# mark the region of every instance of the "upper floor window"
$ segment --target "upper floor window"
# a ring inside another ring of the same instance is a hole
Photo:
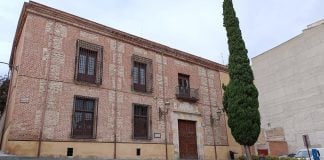
[[[146,65],[145,63],[135,62],[134,61],[133,72],[133,81],[134,89],[135,91],[139,91],[146,92]]]
[[[181,94],[183,96],[189,97],[190,93],[189,75],[182,74],[178,74],[178,80],[179,90],[179,94]]]
[[[102,46],[101,46],[83,41],[78,39],[77,44],[76,67],[76,72],[75,77],[77,81],[89,82],[90,83],[101,84],[102,78],[102,54],[103,50]]]
[[[151,93],[153,88],[152,87],[153,80],[152,65],[152,60],[144,57],[136,56],[138,55],[133,55],[132,58],[132,90],[136,91],[141,92]]]
[[[176,88],[176,97],[179,99],[187,101],[195,102],[199,100],[198,89],[192,88],[190,88],[190,80],[189,82],[190,77],[191,76],[187,75],[179,73],[178,76],[178,86]]]
[[[76,96],[74,102],[73,118],[72,131],[72,137],[77,138],[94,138],[95,132],[95,117],[94,119],[96,112],[96,100],[93,98],[88,98]]]
[[[96,74],[95,69],[96,71],[97,52],[92,51],[87,49],[81,48],[80,47],[79,53],[78,78],[78,80],[83,81],[94,83],[95,83],[96,79]]]

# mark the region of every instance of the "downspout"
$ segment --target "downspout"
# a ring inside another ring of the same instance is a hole
[[[223,118],[225,124],[225,128],[227,139],[226,138],[228,147],[228,154],[230,150],[228,131],[228,127],[227,122],[228,121],[227,119],[227,115],[225,111],[223,110],[224,115]],[[224,89],[223,91],[222,86],[221,73],[219,70],[219,77],[220,87],[221,93],[221,97],[224,97]],[[223,104],[223,99],[221,101]]]
[[[215,132],[214,124],[214,120],[212,112],[212,107],[210,95],[209,83],[207,69],[206,67],[205,71],[207,80],[207,84],[208,88],[207,87],[208,95],[209,102],[210,112],[210,116],[211,122],[212,132],[214,144],[215,160],[217,160],[217,149],[216,145]]]
[[[115,79],[114,80],[115,81],[114,92],[115,93],[115,104],[114,104],[114,159],[116,159],[117,158],[116,152],[117,152],[117,135],[116,134],[117,134],[117,76],[118,74],[117,74],[117,63],[115,63],[116,64],[116,66],[115,66]],[[117,54],[117,45],[118,45],[118,43],[116,39],[116,45],[115,45],[115,50],[114,51],[115,54]],[[117,55],[116,55],[116,58],[117,58]],[[116,62],[117,62],[117,59],[116,59]]]
[[[40,157],[41,148],[43,133],[44,126],[45,114],[47,106],[48,97],[49,79],[49,74],[51,65],[51,61],[53,48],[53,42],[54,34],[52,33],[49,34],[52,36],[51,39],[52,42],[51,43],[48,62],[48,66],[44,69],[46,70],[47,69],[46,73],[47,75],[46,74],[45,96],[45,100],[43,104],[43,111],[41,117],[41,125],[40,132],[39,136],[38,143],[37,157]],[[54,24],[58,23],[56,22],[58,21],[54,20]],[[54,30],[54,26],[56,25],[53,25],[52,29]]]
[[[167,109],[166,105],[165,104],[165,89],[164,74],[164,55],[165,54],[161,53],[162,65],[162,79],[163,95],[163,101],[164,111],[168,110]],[[164,114],[164,122],[165,126],[164,124],[165,138],[165,152],[166,160],[168,160],[168,150],[167,137],[168,139],[167,134],[168,134],[167,131],[167,114]]]

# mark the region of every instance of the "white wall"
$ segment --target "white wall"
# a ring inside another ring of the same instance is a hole
[[[303,33],[288,41],[252,59],[252,67],[255,78],[255,83],[259,92],[259,98],[262,128],[269,128],[267,124],[270,123],[272,127],[283,127],[290,152],[294,152],[303,147],[302,134],[308,134],[312,145],[324,147],[324,22],[323,24],[311,28],[305,29]]]

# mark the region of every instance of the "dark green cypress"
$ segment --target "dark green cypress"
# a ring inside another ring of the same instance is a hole
[[[223,105],[228,117],[228,126],[230,127],[232,134],[235,139],[239,144],[244,145],[248,158],[249,159],[251,158],[248,150],[248,146],[252,146],[257,141],[260,131],[260,114],[258,110],[259,105],[258,100],[258,93],[257,89],[253,83],[254,78],[250,63],[244,41],[242,37],[238,19],[236,16],[233,6],[232,0],[224,0],[223,5],[224,27],[226,28],[228,41],[229,54],[229,61],[228,68],[229,72],[230,80],[228,85],[223,87],[225,91],[223,99]]]
[[[3,112],[5,108],[6,104],[6,103],[8,92],[10,80],[6,77],[0,77],[0,114],[1,112],[0,116],[0,118],[2,114],[3,116]]]

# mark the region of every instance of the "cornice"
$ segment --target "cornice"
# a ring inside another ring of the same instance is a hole
[[[80,17],[46,6],[32,1],[25,3],[21,13],[17,28],[16,33],[13,44],[10,62],[11,65],[13,60],[14,55],[22,30],[26,17],[29,13],[45,17],[51,19],[89,31],[105,36],[146,49],[171,57],[204,67],[214,70],[225,72],[227,72],[227,67],[223,65],[217,63],[182,51],[154,42],[137,36],[132,35],[122,31],[109,27],[103,25]]]

